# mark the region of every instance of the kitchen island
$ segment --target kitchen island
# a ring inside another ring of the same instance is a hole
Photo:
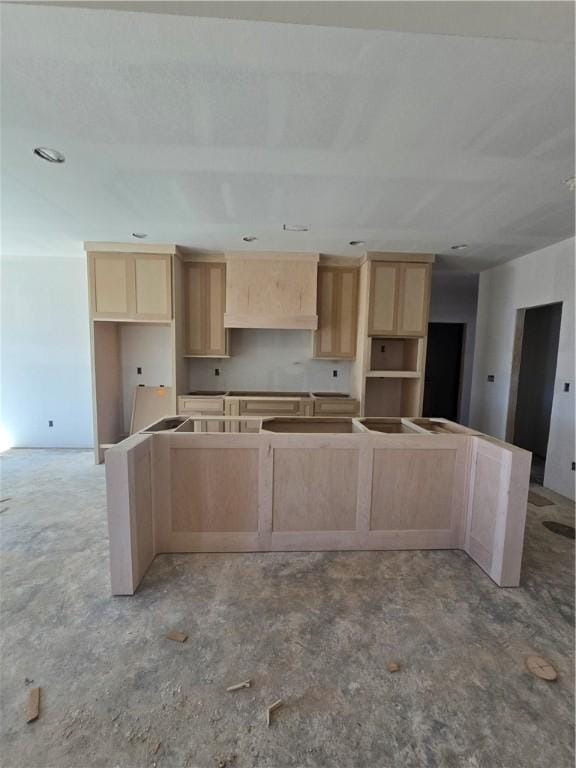
[[[163,419],[106,451],[106,472],[112,591],[115,595],[134,593],[156,553],[428,549],[463,549],[499,586],[519,585],[531,455],[525,451],[443,419],[308,417],[254,418],[251,431],[239,433],[234,426],[247,416],[211,418],[176,416]]]

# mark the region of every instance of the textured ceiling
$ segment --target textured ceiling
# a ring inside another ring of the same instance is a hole
[[[569,43],[280,24],[74,8],[2,5],[2,253],[14,255],[80,255],[82,240],[128,241],[132,231],[148,232],[148,242],[172,242],[205,250],[254,248],[354,254],[348,240],[363,239],[370,250],[421,251],[445,254],[444,264],[471,270],[485,268],[568,237],[573,233],[573,196],[562,181],[574,173],[573,45]],[[67,156],[65,165],[51,165],[35,158],[31,149],[40,145],[58,148]],[[282,232],[283,223],[309,224],[310,233]],[[256,235],[259,241],[247,247],[241,236]],[[457,242],[471,245],[458,253],[449,250]]]

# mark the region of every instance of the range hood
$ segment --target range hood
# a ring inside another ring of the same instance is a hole
[[[226,254],[226,311],[224,317],[224,327],[229,328],[302,329],[314,329],[318,327],[317,304],[317,271],[319,254],[309,253],[263,252],[233,252]]]

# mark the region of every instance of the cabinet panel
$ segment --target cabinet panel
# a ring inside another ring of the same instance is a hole
[[[213,414],[224,415],[224,398],[206,398],[178,396],[178,414],[198,414],[202,415],[209,414]]]
[[[204,342],[205,292],[204,288],[205,264],[186,264],[186,291],[185,295],[186,317],[186,353],[190,355],[202,355],[204,351]]]
[[[359,403],[357,399],[328,397],[329,398],[316,398],[314,401],[314,416],[355,416],[359,415]]]
[[[132,264],[130,255],[124,254],[119,255],[106,253],[89,255],[91,267],[90,273],[91,283],[92,314],[94,318],[105,319],[116,319],[129,318],[132,311],[133,287]]]
[[[371,277],[369,323],[368,335],[384,335],[396,333],[397,308],[400,272],[400,265],[386,262],[373,262],[371,266]]]
[[[239,400],[239,415],[274,415],[278,414],[287,415],[299,415],[300,411],[300,400],[280,399],[267,399]]]
[[[206,314],[206,353],[210,355],[227,354],[226,333],[224,326],[226,279],[226,265],[222,263],[206,264],[206,279],[207,283],[206,290],[207,301]]]
[[[225,328],[261,328],[316,329],[318,324],[316,300],[317,296],[317,256],[310,254],[274,254],[271,258],[266,254],[253,255],[245,254],[228,254],[226,277],[226,303]]]
[[[135,315],[136,319],[166,321],[171,320],[171,258],[167,255],[134,254],[133,259],[135,286]]]
[[[320,266],[318,270],[318,299],[319,321],[314,341],[314,357],[332,359],[354,359],[356,351],[356,343],[358,284],[358,270],[354,268],[339,268]]]
[[[399,299],[397,334],[404,335],[425,336],[427,332],[428,306],[429,300],[429,285],[430,267],[426,264],[402,264],[401,287]]]
[[[185,295],[186,315],[186,354],[194,356],[227,356],[227,336],[224,326],[224,315],[226,288],[226,265],[222,263],[195,262],[186,264],[186,291]]]

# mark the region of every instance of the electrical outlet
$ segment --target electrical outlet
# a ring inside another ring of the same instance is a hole
[[[334,378],[338,377],[339,373],[338,375],[338,370],[334,369],[336,370],[333,370],[332,375]]]
[[[386,349],[386,345],[382,344],[384,345],[381,345],[381,350],[380,348],[381,353],[385,353]]]
[[[576,471],[576,462],[573,461],[571,466],[572,470],[572,471]]]
[[[137,373],[138,375],[142,375],[142,367],[137,367]]]
[[[53,420],[49,420],[48,422],[48,426],[51,427],[53,427]]]
[[[570,388],[570,384],[569,382],[565,382],[564,385],[564,392],[569,392]]]
[[[492,383],[493,382],[495,381],[495,376],[493,375],[488,375],[487,377],[487,381]]]
[[[214,370],[214,374],[215,376],[219,376],[220,374],[220,370],[219,368],[215,368]]]

